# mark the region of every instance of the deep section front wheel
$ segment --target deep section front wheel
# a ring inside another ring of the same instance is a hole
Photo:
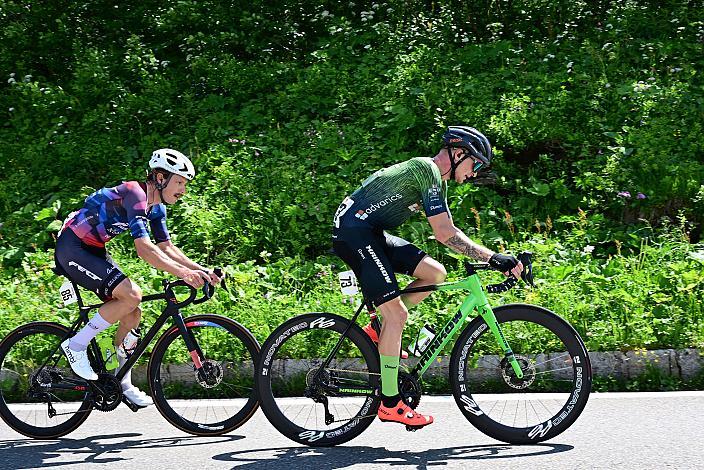
[[[290,319],[275,330],[263,345],[260,363],[257,369],[257,386],[263,411],[271,423],[284,435],[293,441],[312,446],[332,446],[346,442],[357,436],[369,426],[376,416],[380,400],[379,389],[380,378],[379,359],[377,348],[359,326],[340,316],[328,313],[308,313]]]
[[[148,367],[149,380],[154,402],[159,411],[171,424],[184,431],[196,435],[208,436],[219,435],[232,431],[246,422],[256,411],[258,404],[254,383],[255,366],[259,356],[259,345],[249,331],[234,320],[218,315],[197,315],[184,319],[185,324],[204,355],[198,358],[202,365],[201,370],[195,367],[194,358],[188,350],[179,329],[173,326],[161,336],[154,348]]]
[[[92,402],[89,396],[90,386],[86,381],[74,375],[58,345],[70,334],[68,328],[55,323],[37,322],[21,326],[10,333],[0,344],[0,416],[12,428],[23,435],[37,439],[52,439],[66,435],[76,429],[85,421],[92,409]]]
[[[464,330],[453,349],[450,366],[450,378],[455,399],[464,416],[479,430],[497,440],[515,444],[524,444],[545,441],[563,432],[576,420],[586,405],[591,388],[592,376],[588,353],[578,333],[563,319],[546,309],[531,305],[515,304],[497,307],[493,310],[505,338],[512,349],[523,373],[523,378],[518,378],[487,325],[481,317],[475,318]]]

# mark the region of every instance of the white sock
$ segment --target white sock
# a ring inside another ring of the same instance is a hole
[[[121,387],[123,391],[124,391],[132,387],[131,376],[132,369],[130,368],[126,373],[121,382]],[[128,358],[118,354],[118,360],[119,366],[117,370],[121,370],[122,366],[128,361]]]
[[[75,351],[82,351],[86,350],[87,346],[93,338],[94,338],[101,332],[111,326],[111,324],[101,317],[99,311],[77,334],[70,339],[69,348]]]

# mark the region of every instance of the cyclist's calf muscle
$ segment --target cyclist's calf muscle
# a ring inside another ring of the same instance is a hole
[[[398,297],[378,306],[383,321],[380,335],[378,348],[380,354],[388,356],[398,356],[401,346],[401,337],[404,326],[408,316],[408,311],[405,306],[400,297]]]

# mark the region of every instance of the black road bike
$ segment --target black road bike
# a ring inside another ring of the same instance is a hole
[[[467,291],[467,295],[457,312],[428,344],[410,370],[399,371],[399,391],[405,402],[413,408],[417,407],[422,395],[421,377],[454,337],[459,334],[451,353],[449,363],[449,380],[456,403],[470,423],[484,433],[498,440],[515,444],[537,443],[552,438],[567,429],[578,417],[586,405],[590,391],[592,378],[589,356],[581,337],[564,319],[542,307],[525,304],[515,304],[490,307],[485,293],[504,292],[517,284],[518,279],[510,277],[501,283],[482,287],[477,271],[491,269],[486,263],[464,263],[468,277],[458,281],[422,287],[407,288],[401,293],[459,290]],[[294,317],[277,328],[263,344],[256,379],[262,409],[269,420],[282,434],[294,441],[311,446],[331,446],[346,442],[362,433],[375,419],[380,401],[380,369],[378,348],[356,322],[363,308],[368,305],[365,299],[350,320],[331,313],[308,313]],[[522,279],[533,285],[531,254],[527,252],[518,256],[525,267]],[[371,307],[372,327],[380,334],[380,323]],[[430,427],[442,427],[441,422]]]
[[[142,355],[170,317],[173,323],[158,339],[151,352],[147,368],[147,377],[154,404],[165,419],[177,428],[194,435],[211,436],[227,433],[242,425],[252,416],[259,406],[254,385],[254,369],[260,350],[259,344],[250,332],[238,322],[220,315],[206,314],[183,318],[180,310],[190,305],[206,302],[213,294],[216,287],[206,284],[199,299],[197,290],[181,280],[170,282],[163,280],[163,293],[144,296],[142,301],[165,300],[166,307],[123,366],[114,373],[109,372],[96,339],[92,340],[87,350],[91,366],[98,376],[96,381],[87,381],[74,374],[60,347],[61,342],[73,335],[88,322],[88,313],[103,304],[84,305],[76,284],[72,282],[73,292],[62,292],[62,296],[75,294],[80,316],[69,327],[53,322],[34,322],[23,325],[10,332],[0,343],[0,416],[11,428],[28,437],[40,439],[51,439],[66,435],[79,427],[93,410],[112,411],[122,402],[135,412],[140,409],[123,396],[120,381]],[[189,290],[187,299],[178,300],[176,290],[184,297],[183,287]]]

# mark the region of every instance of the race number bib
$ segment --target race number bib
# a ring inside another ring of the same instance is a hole
[[[354,202],[350,197],[346,197],[342,202],[338,208],[335,214],[334,219],[334,224],[335,228],[340,228],[340,221],[341,217],[345,214],[354,203]]]
[[[358,289],[357,279],[353,271],[339,272],[339,282],[341,291],[344,296],[353,296],[359,293],[359,287]]]
[[[68,279],[60,286],[60,294],[63,302],[66,306],[71,304],[77,302],[77,296],[72,283]]]

